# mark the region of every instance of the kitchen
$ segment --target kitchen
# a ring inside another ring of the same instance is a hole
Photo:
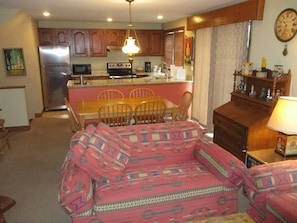
[[[43,109],[40,81],[40,76],[38,60],[38,28],[69,28],[73,29],[78,28],[107,29],[127,29],[127,23],[123,23],[113,22],[112,24],[104,22],[68,21],[60,21],[50,22],[49,20],[37,21],[31,17],[26,13],[22,11],[5,9],[1,11],[1,34],[0,41],[3,48],[16,47],[22,47],[24,51],[27,75],[18,77],[6,77],[4,67],[2,71],[3,75],[0,76],[1,85],[7,86],[20,85],[26,85],[26,90],[29,118],[31,119],[40,113]],[[296,58],[296,38],[290,42],[289,49],[289,53],[287,57],[282,59],[280,55],[284,45],[276,41],[273,34],[270,30],[276,16],[281,9],[294,6],[294,0],[288,0],[280,2],[275,0],[265,1],[265,15],[263,21],[258,21],[253,24],[253,30],[252,35],[253,45],[251,51],[251,61],[259,62],[265,52],[270,52],[267,58],[269,64],[278,64],[282,63],[287,67],[291,67],[293,78],[295,74],[296,66],[293,58]],[[93,71],[99,73],[106,68],[106,63],[110,61],[127,61],[127,57],[119,51],[111,51],[107,53],[107,57],[78,57],[72,58],[71,63],[91,63]],[[171,22],[167,22],[162,25],[155,23],[134,23],[136,29],[168,30],[178,27],[186,27],[187,23],[186,17],[179,20]],[[157,56],[152,57],[144,56],[139,57],[135,56],[133,66],[143,65],[145,61],[151,61],[152,65],[157,64],[161,61],[161,57]],[[189,37],[193,36],[193,32],[185,30],[185,36]],[[292,88],[292,95],[296,95],[296,88],[293,83]],[[2,54],[0,54],[0,62],[3,63],[4,59]],[[268,36],[263,37],[263,33],[269,33]],[[271,44],[276,47],[271,48]],[[192,68],[188,66],[189,71]]]

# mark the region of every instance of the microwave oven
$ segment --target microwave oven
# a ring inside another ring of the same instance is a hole
[[[72,68],[73,75],[85,75],[93,73],[91,71],[91,64],[74,64],[73,63]]]

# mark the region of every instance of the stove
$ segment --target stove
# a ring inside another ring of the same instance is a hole
[[[135,76],[137,76],[136,75],[132,73],[132,66],[130,62],[108,62],[107,65],[107,73],[109,74],[109,78],[131,78]]]

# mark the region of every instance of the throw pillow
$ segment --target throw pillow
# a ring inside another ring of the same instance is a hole
[[[129,160],[132,144],[127,140],[123,138],[113,131],[111,127],[108,126],[98,125],[95,132],[90,138],[87,147],[83,153],[79,162],[78,165],[88,173],[93,179],[97,180],[101,177],[111,178],[119,174],[121,174]]]

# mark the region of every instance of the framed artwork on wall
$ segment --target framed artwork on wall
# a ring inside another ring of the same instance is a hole
[[[6,48],[8,49],[3,49],[6,67],[6,74],[9,76],[15,76],[26,75],[25,62],[24,63],[23,49],[21,48]]]
[[[191,62],[193,58],[193,38],[191,37],[189,38],[185,38],[184,45],[185,43],[184,53],[185,51],[184,59],[185,63],[191,63]]]

